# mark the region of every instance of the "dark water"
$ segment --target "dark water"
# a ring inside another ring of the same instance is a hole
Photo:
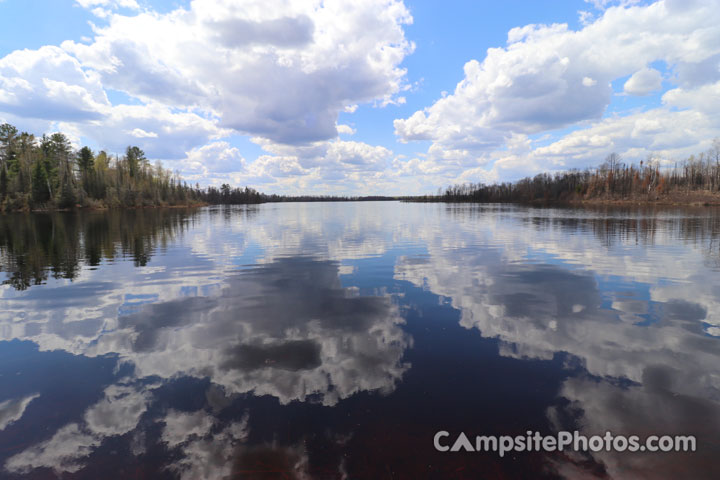
[[[229,208],[0,216],[0,478],[286,478],[720,478],[720,213],[716,210],[605,210],[529,209],[520,207],[383,203],[312,203]],[[699,451],[671,453],[595,452],[514,453],[436,452],[432,439],[438,430],[471,435],[523,435],[528,429],[546,434],[575,429],[583,434],[696,435]]]

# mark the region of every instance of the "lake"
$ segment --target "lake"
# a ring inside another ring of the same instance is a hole
[[[563,209],[495,205],[350,202],[269,204],[182,209],[0,215],[0,478],[181,478],[185,479],[258,478],[439,478],[720,478],[720,212],[716,209]],[[563,430],[591,435],[694,435],[698,443],[696,452],[528,451],[508,453],[436,450],[436,432],[448,432],[441,442],[449,447],[464,432],[475,446],[475,436],[555,435]]]

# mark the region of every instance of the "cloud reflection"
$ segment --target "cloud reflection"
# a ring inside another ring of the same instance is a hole
[[[139,376],[156,375],[166,379],[180,374],[202,377],[209,376],[213,382],[235,393],[253,392],[258,395],[274,395],[283,403],[311,398],[329,406],[359,391],[375,390],[390,392],[408,366],[400,360],[411,340],[399,326],[403,321],[395,305],[386,297],[362,297],[340,286],[338,265],[334,262],[297,257],[281,259],[229,277],[218,295],[209,297],[195,297],[145,305],[138,313],[120,318],[118,331],[113,339],[112,348],[133,363]]]
[[[236,451],[247,438],[248,434],[248,418],[247,413],[239,422],[232,422],[222,427],[218,427],[216,419],[203,411],[189,412],[170,411],[163,420],[165,427],[162,434],[162,441],[166,443],[168,447],[177,449],[183,454],[177,462],[170,465],[169,469],[177,473],[181,479],[220,479],[227,478],[232,472],[233,460],[236,455]]]
[[[60,472],[75,472],[96,460],[87,457],[122,437],[136,457],[159,448],[170,455],[172,472],[184,478],[220,478],[249,471],[268,461],[291,477],[309,477],[309,455],[301,442],[272,442],[273,429],[249,442],[251,411],[237,408],[239,401],[264,399],[288,413],[302,401],[308,409],[332,406],[360,392],[392,393],[411,366],[402,359],[412,344],[397,304],[416,301],[417,295],[386,296],[387,284],[373,290],[382,296],[363,296],[379,277],[377,268],[367,278],[368,265],[395,266],[393,288],[406,289],[404,281],[443,297],[460,312],[460,325],[497,340],[500,355],[517,359],[567,359],[568,377],[558,391],[559,404],[547,411],[547,421],[557,429],[580,429],[583,433],[647,431],[649,425],[657,426],[657,433],[694,433],[704,439],[717,430],[720,377],[716,334],[720,298],[710,244],[715,223],[707,219],[685,224],[680,218],[651,214],[606,218],[594,211],[532,210],[510,207],[408,206],[389,204],[385,212],[354,206],[265,206],[264,214],[249,218],[229,209],[203,210],[194,229],[179,229],[168,257],[152,244],[158,263],[140,267],[123,262],[78,272],[75,284],[61,279],[20,291],[8,284],[0,294],[0,338],[32,340],[44,351],[58,349],[87,357],[114,356],[133,373],[104,388],[103,398],[93,398],[78,416],[7,460],[4,467],[17,474],[42,466]],[[553,459],[555,469],[570,478],[602,472],[619,479],[652,471],[660,477],[678,473],[669,463],[687,465],[695,478],[703,478],[703,463],[713,445],[693,458],[598,454],[590,458],[602,467],[588,472],[586,457]],[[203,403],[182,406],[162,400],[160,389],[189,380],[202,382]],[[364,286],[363,290],[342,285],[343,273]],[[354,435],[347,425],[327,435]],[[25,422],[17,408],[5,417]],[[429,372],[426,385],[438,379]]]
[[[678,248],[677,244],[711,245],[715,229],[697,230],[701,222],[691,222],[694,234],[687,236],[680,219],[660,218],[645,223],[653,232],[649,235],[638,221],[613,219],[612,230],[603,219],[579,218],[562,220],[563,213],[572,218],[575,212],[541,211],[539,220],[530,222],[532,212],[492,210],[479,213],[468,208],[465,216],[460,209],[442,234],[430,230],[423,239],[428,246],[428,255],[401,257],[396,265],[395,276],[447,298],[461,312],[460,325],[499,340],[499,354],[515,358],[550,359],[564,352],[579,360],[589,377],[569,377],[558,394],[571,402],[564,414],[552,409],[549,414],[558,430],[580,429],[585,435],[604,434],[608,429],[616,434],[696,434],[701,448],[694,457],[683,454],[658,456],[623,453],[592,454],[611,478],[676,478],[680,475],[708,479],[709,458],[719,452],[714,439],[720,426],[715,420],[720,412],[720,351],[715,337],[720,292],[713,281],[716,275],[704,249]],[[555,464],[559,473],[578,477],[582,462]],[[644,238],[643,253],[636,255],[637,238]],[[636,234],[627,234],[630,223]]]
[[[5,464],[5,469],[12,473],[25,474],[36,468],[44,467],[52,469],[58,474],[65,472],[73,473],[79,471],[85,466],[80,460],[89,455],[101,443],[101,439],[94,435],[83,431],[77,423],[71,423],[58,430],[50,439],[32,447],[10,458]]]
[[[223,410],[227,398],[247,393],[275,396],[283,405],[293,401],[310,401],[328,406],[361,391],[391,392],[410,366],[401,359],[413,340],[400,327],[403,322],[397,306],[387,297],[366,297],[340,283],[338,262],[302,257],[288,257],[229,275],[215,295],[180,298],[164,302],[142,304],[135,312],[96,326],[103,329],[88,337],[62,337],[44,333],[32,339],[89,356],[111,354],[132,367],[133,376],[106,387],[103,398],[87,409],[81,421],[67,424],[48,439],[6,460],[5,467],[9,472],[26,473],[35,468],[46,467],[59,472],[76,472],[83,468],[83,459],[100,446],[107,437],[131,434],[138,453],[143,451],[137,427],[155,397],[156,386],[180,377],[209,378],[208,403],[212,410]],[[163,419],[154,420],[164,425],[161,438],[168,449],[180,449],[183,458],[171,467],[183,478],[224,478],[241,459],[259,453],[237,453],[236,444],[246,437],[244,423],[220,423],[207,411],[190,412],[170,410]],[[160,377],[159,383],[142,386],[144,382]]]
[[[39,394],[33,394],[20,398],[7,400],[0,403],[0,431],[4,430],[7,427],[21,418],[30,402],[39,397]]]

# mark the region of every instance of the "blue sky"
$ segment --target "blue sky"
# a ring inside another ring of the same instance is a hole
[[[598,165],[612,151],[630,162],[649,159],[665,165],[709,149],[720,134],[720,15],[713,1],[594,1],[538,2],[512,0],[503,2],[366,1],[243,1],[203,0],[166,2],[139,0],[0,0],[0,119],[37,134],[61,130],[76,144],[121,153],[128,144],[140,145],[150,157],[180,172],[186,179],[203,184],[235,183],[277,193],[428,193],[450,183],[506,181],[537,173]]]

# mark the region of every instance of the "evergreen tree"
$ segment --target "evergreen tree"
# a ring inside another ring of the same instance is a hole
[[[10,156],[13,155],[15,149],[16,139],[18,133],[17,128],[9,124],[5,123],[0,125],[0,165],[6,164]]]
[[[32,175],[32,199],[35,204],[44,204],[50,199],[50,195],[48,175],[42,162],[38,161],[34,165]]]
[[[76,196],[75,191],[69,179],[66,179],[62,184],[58,206],[61,208],[71,208],[75,207],[76,201]]]
[[[92,151],[89,147],[85,146],[80,149],[78,153],[78,166],[80,170],[81,174],[86,174],[92,170],[94,166],[94,156]]]
[[[6,198],[8,190],[8,184],[7,171],[4,165],[0,167],[0,203]]]
[[[94,175],[94,156],[92,151],[89,147],[85,146],[79,150],[77,157],[77,161],[81,179],[83,191],[92,196],[97,196],[98,192],[96,188],[96,175]]]
[[[17,136],[18,132],[16,127],[6,123],[1,125],[0,126],[0,167],[5,173],[5,190],[7,193],[7,187],[8,177],[14,177],[18,172],[19,168],[17,156]]]
[[[138,174],[141,164],[145,164],[147,160],[143,151],[139,147],[135,146],[128,146],[126,150],[126,159],[129,173],[130,177],[134,177]]]

